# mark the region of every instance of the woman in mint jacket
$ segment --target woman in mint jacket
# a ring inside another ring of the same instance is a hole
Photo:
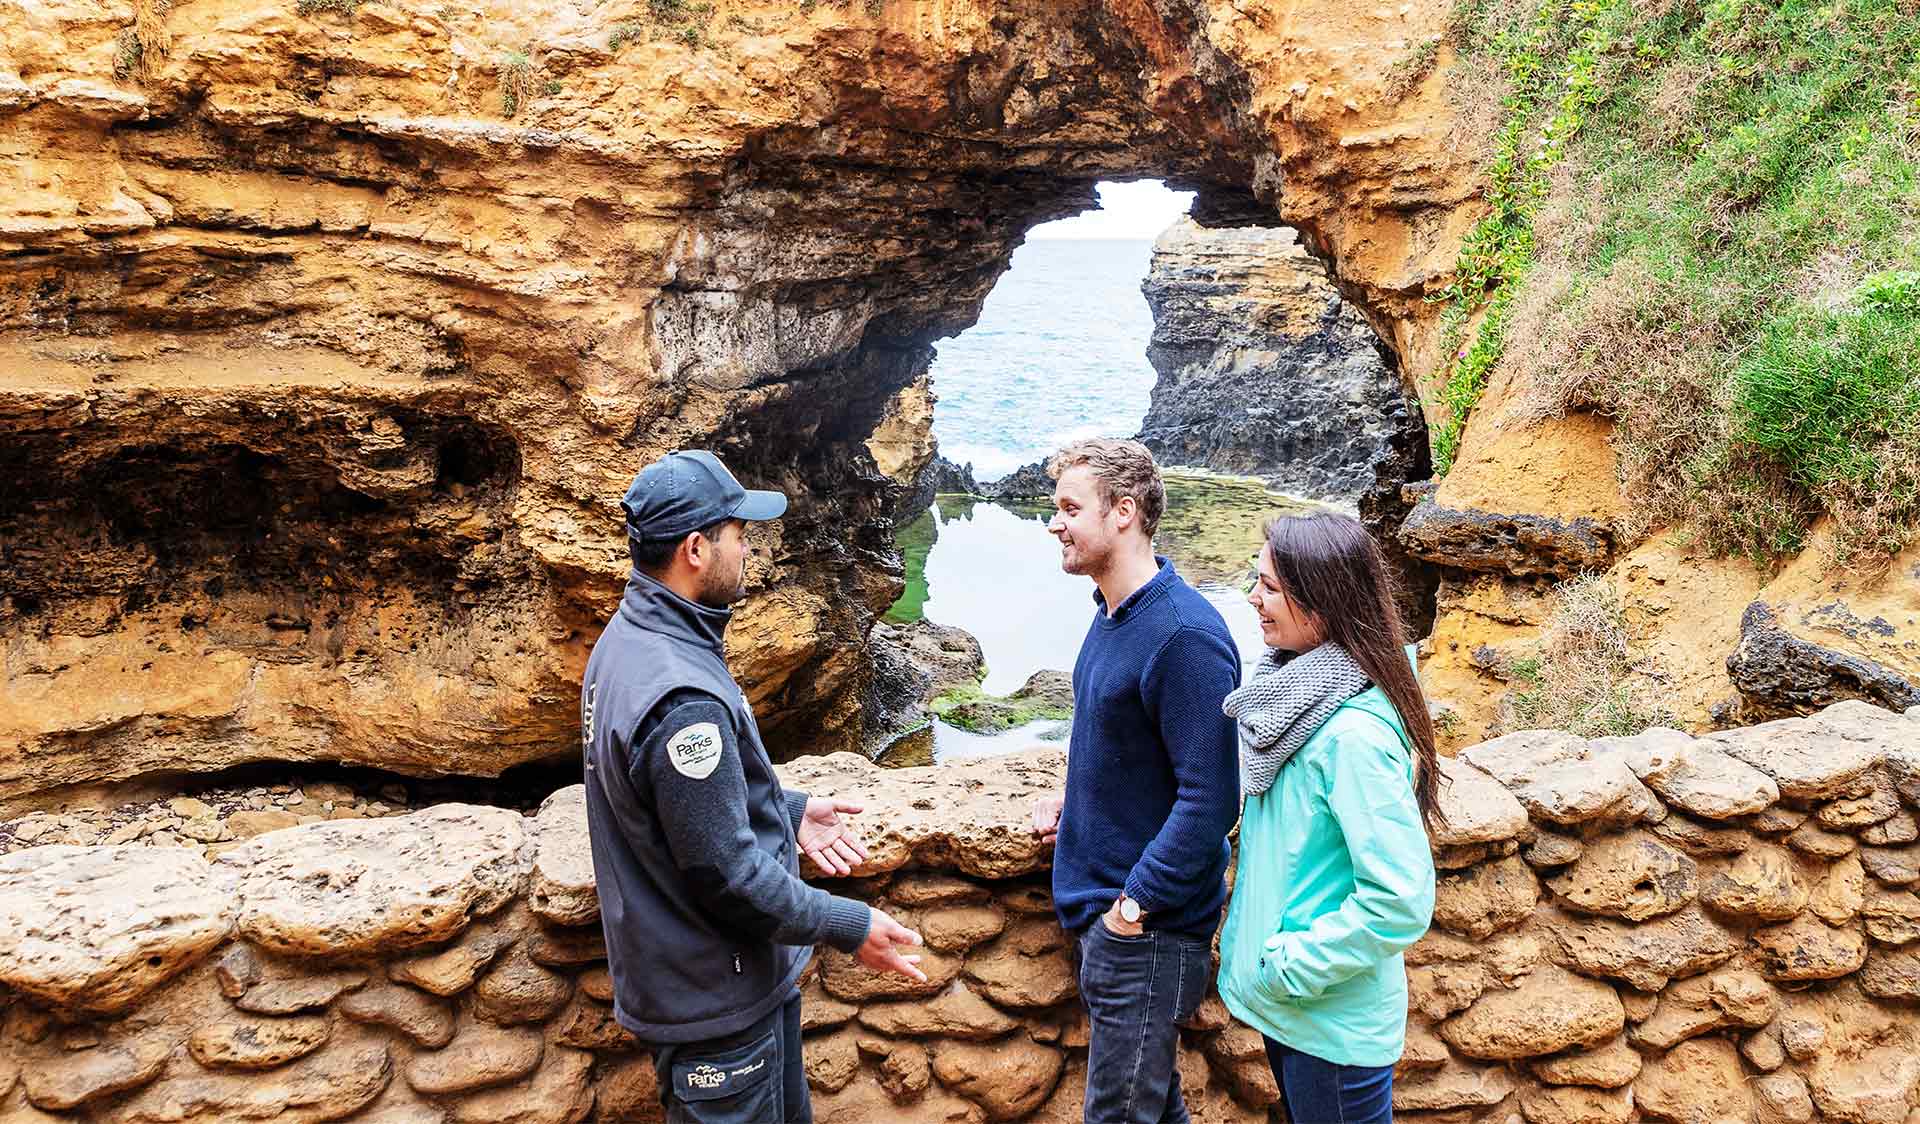
[[[1298,1124],[1391,1121],[1392,1074],[1404,1047],[1407,998],[1402,952],[1428,930],[1436,880],[1425,822],[1436,821],[1437,768],[1431,720],[1408,658],[1382,557],[1360,522],[1344,515],[1314,514],[1270,522],[1249,601],[1258,609],[1268,652],[1247,684],[1228,696],[1224,709],[1239,722],[1244,794],[1237,871],[1221,942],[1220,995],[1235,1017],[1261,1032],[1291,1120]]]

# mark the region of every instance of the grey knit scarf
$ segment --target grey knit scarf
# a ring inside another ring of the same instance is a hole
[[[1271,648],[1253,670],[1249,682],[1225,696],[1222,710],[1239,724],[1242,796],[1257,795],[1272,785],[1281,767],[1296,753],[1341,704],[1370,687],[1372,681],[1342,646],[1326,642],[1298,656]]]

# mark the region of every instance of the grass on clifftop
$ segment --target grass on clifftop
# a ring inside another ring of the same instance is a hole
[[[1800,550],[1816,517],[1835,517],[1839,560],[1872,565],[1911,542],[1920,528],[1920,3],[1910,0],[1582,0],[1469,0],[1458,9],[1453,36],[1470,71],[1455,80],[1464,119],[1498,125],[1489,162],[1494,210],[1463,249],[1449,320],[1458,330],[1444,398],[1458,419],[1472,409],[1494,363],[1514,364],[1524,381],[1523,413],[1539,417],[1574,408],[1611,416],[1625,484],[1643,523],[1692,522],[1713,548],[1768,560]],[[1461,426],[1436,429],[1436,464],[1449,464]]]

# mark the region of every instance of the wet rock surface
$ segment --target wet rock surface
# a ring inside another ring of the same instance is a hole
[[[976,687],[985,671],[983,652],[978,640],[964,630],[922,619],[908,623],[883,621],[875,626],[871,639],[873,669],[867,704],[865,752],[878,756],[904,735],[927,726],[932,720],[932,704],[937,697],[950,691]]]

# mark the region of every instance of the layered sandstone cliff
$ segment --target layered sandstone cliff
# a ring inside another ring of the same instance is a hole
[[[1920,1101],[1920,826],[1920,719],[1848,702],[1817,715],[1695,739],[1671,730],[1592,741],[1536,730],[1476,746],[1445,763],[1447,827],[1433,837],[1440,878],[1433,929],[1408,951],[1409,1041],[1396,1078],[1396,1119],[1412,1122],[1838,1121],[1903,1124]],[[0,1118],[41,1121],[358,1120],[422,1124],[659,1119],[651,1060],[613,1020],[580,792],[558,791],[534,815],[456,804],[389,819],[298,826],[208,848],[39,846],[0,856]],[[926,984],[872,974],[847,955],[821,949],[805,983],[806,1068],[818,1119],[829,1124],[1078,1120],[1087,1036],[1069,944],[1052,917],[1045,848],[1029,832],[1028,801],[1059,784],[1063,755],[1043,752],[926,769],[880,770],[850,753],[787,766],[790,784],[858,799],[869,859],[843,889],[883,904],[924,934]],[[1182,1083],[1195,1119],[1213,1124],[1280,1119],[1260,1039],[1209,996],[1181,1042]]]
[[[1159,376],[1139,436],[1162,462],[1264,478],[1272,486],[1303,497],[1353,500],[1376,484],[1377,470],[1395,443],[1425,443],[1425,426],[1398,373],[1382,359],[1377,335],[1327,281],[1324,266],[1307,254],[1287,228],[1250,227],[1209,230],[1183,219],[1158,237],[1143,290],[1156,322],[1147,355]],[[1385,482],[1396,491],[1405,478]]]
[[[890,515],[926,451],[903,416],[934,340],[966,326],[1028,226],[1088,207],[1097,178],[1159,175],[1199,191],[1203,218],[1277,212],[1332,262],[1336,281],[1404,359],[1430,353],[1431,309],[1420,300],[1470,220],[1471,171],[1449,143],[1439,83],[1389,83],[1394,62],[1446,20],[1444,3],[1360,13],[1343,4],[1096,3],[483,5],[275,0],[79,0],[0,7],[0,160],[13,187],[0,202],[0,650],[0,801],[70,784],[271,759],[349,761],[409,772],[484,773],[571,751],[578,667],[625,571],[615,499],[638,466],[674,446],[714,446],[753,484],[789,490],[793,513],[758,534],[751,596],[733,633],[736,666],[777,746],[788,752],[858,743],[866,628],[896,589]]]

